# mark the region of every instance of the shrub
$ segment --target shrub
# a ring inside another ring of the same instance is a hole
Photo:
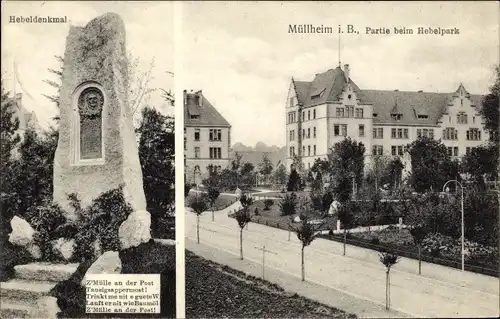
[[[378,237],[375,237],[371,238],[370,242],[371,244],[376,245],[380,244],[380,239]]]
[[[255,216],[259,216],[260,214],[258,207],[256,207],[254,211]]]
[[[275,202],[271,199],[266,199],[264,202],[265,207],[264,210],[270,210],[270,208],[274,203]]]
[[[295,214],[298,202],[297,201],[297,197],[295,193],[290,193],[292,194],[286,194],[284,198],[280,204],[280,209],[282,213],[282,216],[287,216]]]

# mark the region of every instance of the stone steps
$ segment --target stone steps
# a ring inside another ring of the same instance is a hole
[[[2,301],[0,305],[0,318],[35,318],[40,317],[40,311],[45,311],[45,309],[41,309],[46,302],[44,301],[49,294],[50,291],[58,282],[69,279],[72,274],[76,271],[78,264],[61,264],[39,263],[31,263],[29,264],[14,266],[15,273],[13,278],[5,282],[0,283],[0,297]]]

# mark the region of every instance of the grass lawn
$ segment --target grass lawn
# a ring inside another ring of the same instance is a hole
[[[294,294],[288,293],[278,286],[262,279],[247,275],[241,272],[205,259],[186,250],[185,274],[186,278],[186,294],[185,305],[187,318],[356,318],[356,316],[335,308],[330,307]]]
[[[284,229],[288,229],[288,227],[290,220],[290,216],[282,216],[279,204],[281,200],[274,200],[274,204],[270,208],[269,210],[264,210],[265,206],[263,200],[258,200],[253,203],[250,207],[250,211],[252,215],[252,221],[264,224],[267,222],[267,225]],[[333,217],[320,217],[320,214],[317,212],[311,212],[307,215],[312,219],[322,219],[326,222],[321,228],[321,230],[327,230],[336,227],[336,219]],[[255,215],[255,209],[258,208],[259,212],[258,216]],[[299,214],[294,214],[293,217],[297,216]],[[292,224],[298,225],[298,223],[294,223]]]
[[[280,197],[282,198],[286,196],[286,194],[296,193],[297,197],[309,197],[310,193],[311,192],[306,191],[288,192],[283,193],[278,191],[274,192],[267,192],[263,194],[258,194],[258,196],[275,197]]]
[[[221,210],[229,206],[235,202],[236,202],[237,199],[236,196],[222,194],[221,193],[215,202],[214,206],[209,208],[209,211],[216,210]]]
[[[120,314],[119,318],[175,318],[176,314],[175,309],[176,304],[175,279],[176,264],[175,253],[175,246],[163,245],[152,240],[147,243],[142,244],[136,247],[130,248],[119,252],[120,259],[122,263],[122,274],[161,274],[161,300],[160,302],[161,314]],[[85,314],[86,296],[86,290],[80,283],[87,270],[91,265],[93,261],[86,261],[80,265],[75,273],[68,280],[60,282],[52,289],[51,295],[58,298],[58,304],[61,310],[57,317],[61,318],[109,318],[118,317],[107,314]]]

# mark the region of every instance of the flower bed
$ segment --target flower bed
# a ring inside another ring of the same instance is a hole
[[[297,295],[285,292],[281,287],[258,278],[247,275],[241,272],[204,259],[186,250],[186,318],[326,318],[356,318],[356,316],[335,308],[329,307]]]

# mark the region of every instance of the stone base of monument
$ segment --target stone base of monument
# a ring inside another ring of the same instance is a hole
[[[52,288],[60,281],[67,280],[76,270],[79,264],[61,264],[39,263],[31,263],[29,264],[14,266],[15,273],[14,278],[0,284],[1,288],[0,296],[2,301],[0,305],[0,318],[56,318],[59,309],[56,298],[50,296],[49,294]]]

